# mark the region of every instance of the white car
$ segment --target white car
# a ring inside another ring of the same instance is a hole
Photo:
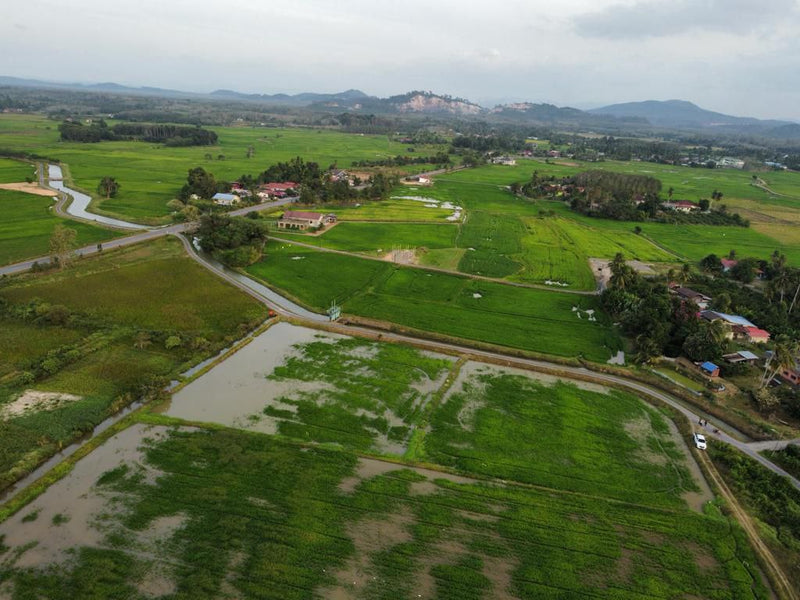
[[[707,446],[706,439],[703,434],[697,433],[693,433],[693,440],[695,444],[698,449],[705,450]]]

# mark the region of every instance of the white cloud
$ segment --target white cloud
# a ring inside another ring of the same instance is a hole
[[[16,4],[11,18],[0,20],[0,74],[67,81],[106,81],[204,91],[224,87],[249,92],[335,91],[355,87],[374,94],[388,95],[421,88],[472,98],[510,97],[570,105],[678,97],[713,109],[762,116],[797,116],[797,32],[800,28],[797,0],[776,0],[758,5],[746,0],[548,0],[407,0],[403,2],[296,0],[288,2],[245,0],[141,0],[135,3],[114,3],[103,0],[74,0],[66,11],[56,0],[30,0]],[[40,25],[35,36],[17,26],[35,22]]]

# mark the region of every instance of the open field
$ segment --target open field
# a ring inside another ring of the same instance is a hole
[[[269,243],[265,260],[247,268],[248,273],[272,286],[284,290],[307,305],[318,310],[326,309],[335,298],[346,313],[383,320],[427,331],[561,356],[584,356],[592,360],[604,362],[619,349],[620,339],[600,313],[597,298],[577,296],[474,280],[459,276],[427,272],[354,257],[319,252],[286,244]],[[595,310],[597,321],[591,321],[585,310]]]
[[[393,197],[387,200],[363,203],[359,206],[334,207],[324,206],[318,208],[323,211],[335,213],[340,221],[411,221],[415,222],[434,221],[445,221],[453,212],[443,208],[426,206],[424,202],[412,201],[398,197]],[[426,197],[427,188],[416,189],[403,187],[395,189],[395,196],[414,195],[421,197]]]
[[[289,239],[296,239],[301,242],[327,248],[383,255],[396,248],[411,249],[423,248],[434,249],[450,248],[454,247],[458,229],[458,225],[448,224],[371,223],[341,222],[317,236],[293,235],[282,230],[274,230],[274,235]]]
[[[728,203],[736,198],[748,199],[771,204],[790,206],[800,209],[800,174],[791,172],[769,171],[756,173],[773,191],[790,196],[785,198],[775,196],[752,185],[754,173],[732,169],[716,169],[692,168],[644,162],[607,161],[594,163],[569,160],[575,166],[568,166],[555,161],[530,160],[520,159],[514,167],[492,165],[460,171],[438,177],[437,181],[507,185],[514,181],[523,182],[528,181],[535,170],[542,176],[564,177],[590,169],[606,170],[630,174],[652,176],[662,181],[662,194],[666,195],[667,190],[672,186],[676,198],[696,201],[701,198],[710,198],[714,189],[723,192],[723,203]]]
[[[264,318],[264,307],[214,276],[185,256],[182,245],[175,239],[164,239],[78,261],[70,270],[6,278],[0,292],[2,330],[0,338],[0,405],[9,406],[29,390],[77,395],[81,399],[64,405],[46,406],[0,421],[0,435],[3,441],[0,457],[0,489],[57,449],[91,429],[110,414],[145,393],[154,392],[187,367],[219,349]]]
[[[274,163],[300,156],[309,161],[317,161],[324,169],[334,163],[346,169],[352,161],[381,159],[406,153],[406,145],[391,141],[384,136],[346,134],[330,130],[208,127],[219,135],[218,146],[176,148],[143,142],[106,142],[85,144],[59,141],[58,122],[31,115],[0,115],[0,148],[34,153],[67,163],[71,180],[75,187],[93,195],[101,178],[106,175],[115,177],[122,186],[117,198],[97,200],[94,207],[97,212],[148,223],[163,222],[170,211],[165,204],[175,196],[184,183],[189,169],[200,166],[213,173],[217,180],[233,180],[246,173],[256,175]],[[418,155],[434,154],[442,149],[438,146],[416,146]],[[247,159],[247,152],[251,145],[256,156]]]
[[[24,162],[0,157],[0,183],[12,183],[25,182],[28,177],[35,180],[36,172],[34,165]]]
[[[763,584],[749,575],[746,565],[754,561],[738,529],[714,511],[707,516],[685,511],[672,512],[551,490],[487,483],[428,470],[409,468],[318,447],[299,447],[265,436],[237,432],[148,429],[137,425],[115,436],[36,501],[0,525],[4,543],[0,566],[4,592],[15,597],[134,597],[177,594],[187,597],[302,598],[560,598],[582,596],[622,599],[700,597],[714,599],[768,597]]]
[[[410,220],[418,220],[419,205],[423,211],[440,210],[413,199],[401,199],[398,192],[390,203],[367,204],[338,213],[346,219],[351,214],[368,214],[377,218],[383,209],[385,217],[394,223],[359,224],[343,222],[319,237],[302,236],[304,242],[331,248],[358,252],[423,247],[430,251],[418,253],[417,259],[423,264],[462,272],[527,283],[544,283],[548,281],[567,284],[570,289],[593,290],[596,284],[588,262],[589,257],[612,258],[619,251],[630,259],[646,261],[676,261],[675,257],[648,240],[629,231],[605,231],[600,223],[579,223],[567,217],[555,218],[541,214],[542,207],[532,202],[518,199],[496,186],[479,186],[449,182],[435,185],[418,192],[417,198],[431,198],[433,202],[449,202],[454,206],[467,206],[468,212],[462,223],[440,230],[422,223],[400,223],[404,215]],[[455,232],[459,234],[453,239],[447,232]]]
[[[793,194],[792,199],[773,196],[751,185],[753,174],[729,169],[693,169],[646,163],[622,163],[618,162],[588,163],[573,167],[521,160],[516,167],[487,166],[438,176],[436,186],[446,190],[449,196],[461,198],[468,208],[478,208],[480,198],[496,198],[500,187],[515,181],[526,182],[534,170],[541,175],[567,176],[587,169],[606,169],[633,174],[654,176],[662,180],[662,195],[672,186],[676,197],[692,200],[710,196],[714,188],[724,193],[722,202],[752,221],[751,228],[623,222],[589,218],[571,211],[560,202],[507,200],[502,208],[496,201],[487,204],[495,210],[512,211],[521,215],[535,213],[541,210],[553,210],[561,216],[611,236],[630,235],[637,225],[641,226],[646,236],[676,255],[695,261],[712,252],[723,255],[736,248],[738,255],[765,258],[777,248],[784,252],[793,264],[800,264],[800,241],[794,232],[797,227],[787,226],[800,222],[800,174],[779,172],[758,173],[759,177],[782,187],[784,193]],[[588,256],[596,255],[588,250]]]
[[[54,202],[52,198],[13,191],[0,190],[0,249],[0,266],[22,260],[49,254],[49,240],[56,224],[62,224],[77,231],[76,243],[80,246],[102,242],[121,236],[120,232],[107,229],[81,222],[63,219],[57,216],[53,210]]]

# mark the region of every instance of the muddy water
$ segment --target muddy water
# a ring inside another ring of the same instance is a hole
[[[64,560],[66,550],[81,545],[97,546],[102,544],[105,533],[98,525],[97,518],[110,509],[109,498],[93,486],[103,473],[124,463],[143,469],[148,479],[153,480],[159,474],[143,464],[141,447],[145,437],[155,442],[169,434],[166,428],[137,424],[113,436],[101,447],[79,461],[69,475],[50,486],[47,491],[19,512],[0,524],[0,537],[4,536],[4,544],[14,550],[35,542],[34,546],[22,552],[16,564],[19,567],[39,567]],[[23,523],[23,518],[36,514],[36,519]],[[62,522],[58,524],[52,522],[57,516]]]
[[[267,404],[286,410],[295,410],[294,406],[280,404],[276,399],[293,391],[309,391],[323,389],[326,383],[282,382],[270,380],[266,377],[296,351],[291,346],[311,342],[323,335],[323,339],[338,339],[343,336],[328,333],[322,334],[314,330],[285,323],[278,323],[256,338],[233,355],[176,393],[168,403],[161,409],[166,415],[187,420],[210,422],[256,430],[267,433],[275,433],[276,422],[268,418],[249,418],[261,414]]]

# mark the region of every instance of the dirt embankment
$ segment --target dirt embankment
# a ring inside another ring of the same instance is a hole
[[[18,191],[43,196],[56,196],[58,192],[40,187],[36,183],[18,182],[16,183],[6,183],[0,184],[0,189],[14,191]]]

